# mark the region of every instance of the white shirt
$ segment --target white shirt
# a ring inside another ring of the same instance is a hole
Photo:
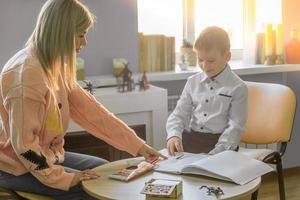
[[[220,145],[225,149],[238,146],[240,141],[240,134],[244,131],[247,118],[247,103],[248,93],[246,84],[235,74],[231,70],[228,64],[220,74],[213,78],[209,78],[205,73],[201,72],[189,77],[179,100],[178,101],[175,109],[168,118],[166,128],[168,136],[168,139],[175,136],[182,138],[182,133],[184,129],[191,129],[198,132],[213,133],[222,133],[216,146],[216,147]]]

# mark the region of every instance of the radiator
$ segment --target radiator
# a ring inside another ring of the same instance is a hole
[[[173,96],[168,96],[168,113],[170,116],[171,112],[175,109],[178,99],[179,101],[180,96],[181,95],[171,95]]]

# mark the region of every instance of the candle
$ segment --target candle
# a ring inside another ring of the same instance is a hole
[[[282,39],[283,41],[282,28],[282,24],[277,24],[276,31],[276,55],[283,55],[283,43]]]
[[[266,33],[265,37],[266,39],[265,48],[266,52],[266,56],[272,56],[273,52],[273,35],[272,24],[266,24],[265,29],[265,35]]]

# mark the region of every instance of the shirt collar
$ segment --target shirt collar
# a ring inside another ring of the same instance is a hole
[[[214,77],[212,79],[217,81],[218,82],[222,84],[226,83],[228,77],[231,72],[231,70],[229,64],[227,64],[225,68],[222,70],[224,71],[222,71]]]
[[[205,82],[205,81],[210,79],[203,71],[201,78],[200,77],[200,82]]]
[[[231,71],[229,64],[226,64],[226,66],[220,73],[215,76],[211,78],[210,78],[204,73],[202,73],[202,77],[200,78],[200,82],[203,82],[211,80],[216,80],[217,82],[224,83],[226,82],[227,78]]]

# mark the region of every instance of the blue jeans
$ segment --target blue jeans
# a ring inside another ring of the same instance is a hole
[[[25,175],[16,176],[0,171],[0,187],[12,190],[19,191],[34,193],[44,195],[50,196],[57,200],[94,200],[96,199],[86,194],[80,185],[76,186],[69,189],[69,191],[65,191],[57,189],[54,189],[42,184],[41,182],[29,173],[23,174]],[[105,160],[97,157],[77,153],[67,152],[65,154],[65,161],[60,165],[64,166],[66,172],[76,172],[84,170],[93,168],[104,164],[109,162]]]

